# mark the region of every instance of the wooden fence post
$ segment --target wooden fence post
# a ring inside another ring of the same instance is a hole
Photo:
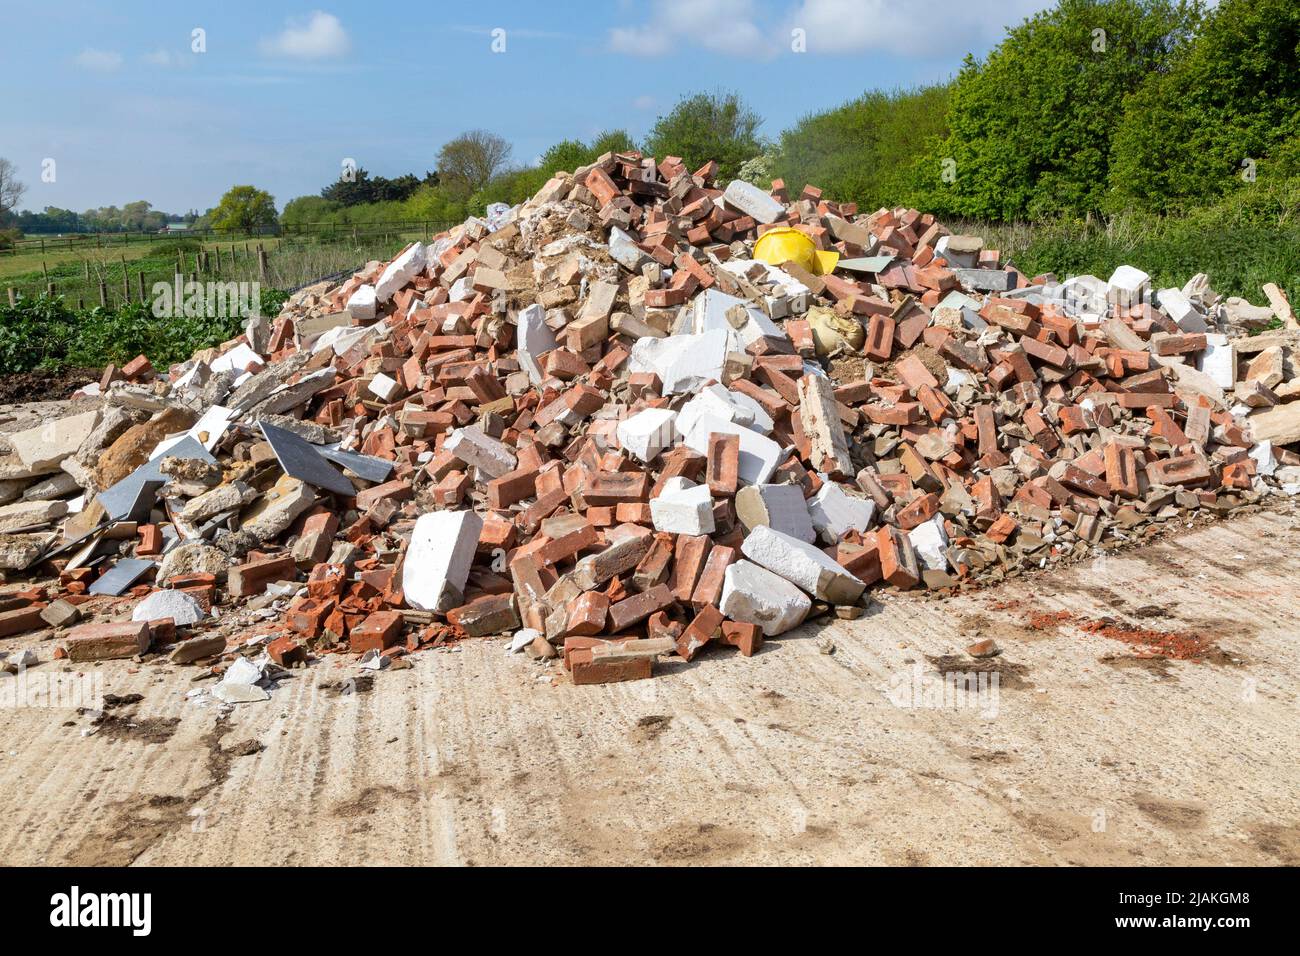
[[[98,283],[99,298],[101,307],[107,308],[108,301],[107,284],[105,280],[101,278]]]
[[[16,306],[16,295],[14,287],[10,286],[7,289],[9,306],[12,308]]]

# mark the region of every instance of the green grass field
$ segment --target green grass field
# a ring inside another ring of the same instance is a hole
[[[0,256],[0,286],[30,298],[45,292],[48,284],[74,304],[79,300],[88,306],[100,304],[99,286],[102,279],[110,306],[120,305],[128,293],[123,281],[125,271],[130,301],[140,298],[140,276],[143,272],[146,299],[155,282],[171,282],[179,267],[187,278],[196,271],[196,254],[201,250],[208,252],[208,270],[198,278],[227,281],[260,281],[266,288],[287,289],[298,287],[318,277],[360,266],[371,259],[389,258],[420,234],[394,234],[341,239],[328,242],[314,239],[278,238],[230,242],[179,240],[153,244],[140,243],[121,247],[62,249],[47,249],[43,257],[39,252]],[[266,252],[268,272],[263,282],[256,252],[259,243]]]

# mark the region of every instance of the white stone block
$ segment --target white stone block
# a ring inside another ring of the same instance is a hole
[[[376,317],[378,305],[375,286],[366,284],[359,287],[348,299],[345,308],[352,318],[361,321],[370,321]],[[214,371],[217,370],[214,362]]]
[[[734,180],[727,186],[723,197],[728,207],[753,217],[758,222],[770,225],[785,214],[785,207],[781,202],[759,188],[742,180]]]
[[[649,500],[653,525],[656,531],[694,536],[712,534],[715,529],[712,499],[707,485],[694,485],[686,479],[680,477],[667,480],[659,496]]]
[[[376,374],[371,380],[368,387],[372,394],[387,403],[393,402],[399,395],[401,391],[401,385],[395,380],[382,372]]]
[[[616,434],[621,447],[643,462],[648,463],[656,458],[666,449],[672,447],[679,437],[676,425],[677,412],[664,408],[648,408],[619,423],[616,429]]]
[[[1108,299],[1123,306],[1139,304],[1150,287],[1150,275],[1129,265],[1121,265],[1114,272],[1108,282]]]
[[[422,515],[416,522],[404,561],[402,583],[405,600],[414,608],[432,611],[445,611],[460,604],[483,526],[483,520],[472,511],[439,511]]]
[[[814,528],[832,543],[838,542],[851,530],[866,532],[871,526],[875,512],[875,504],[872,500],[850,495],[836,482],[823,475],[822,479],[824,483],[815,496],[807,503]]]
[[[423,243],[417,241],[386,267],[375,287],[375,296],[379,303],[386,303],[392,299],[394,295],[426,269],[426,251]]]
[[[820,599],[842,605],[854,604],[860,599],[866,585],[814,545],[806,543],[769,527],[757,527],[742,542],[742,553],[749,559]]]
[[[811,599],[796,586],[765,568],[746,560],[739,560],[726,568],[719,610],[730,620],[758,625],[766,637],[774,637],[801,624],[811,608]]]
[[[443,449],[475,469],[481,479],[496,479],[516,469],[517,457],[506,444],[484,433],[478,425],[471,425],[453,430],[444,442]]]
[[[939,571],[946,571],[949,566],[944,552],[948,545],[948,539],[942,523],[942,516],[936,515],[935,517],[913,529],[908,536],[924,569]]]
[[[155,621],[170,618],[178,628],[195,624],[204,618],[205,612],[200,602],[191,595],[182,590],[159,590],[150,594],[137,604],[132,613],[132,622]]]
[[[1207,347],[1199,356],[1198,365],[1200,370],[1211,378],[1217,386],[1225,390],[1233,389],[1235,382],[1236,363],[1234,346],[1230,342],[1227,336],[1221,333],[1206,333]]]
[[[755,484],[742,489],[736,494],[735,507],[737,516],[745,528],[751,531],[761,526],[771,527],[798,540],[811,543],[817,539],[802,486],[783,484]]]
[[[697,419],[691,432],[685,436],[684,443],[693,450],[702,455],[707,455],[710,435],[714,432],[739,435],[740,439],[738,476],[741,482],[752,484],[765,483],[784,459],[781,446],[758,432],[706,413]]]
[[[1208,325],[1203,315],[1199,312],[1186,294],[1175,287],[1161,290],[1157,294],[1157,302],[1170,318],[1186,333],[1199,333],[1208,331]]]
[[[519,312],[517,319],[517,335],[518,343],[517,356],[521,366],[527,372],[534,385],[544,381],[545,375],[538,361],[544,354],[555,349],[558,343],[552,331],[545,323],[545,311],[541,305],[536,303]]]

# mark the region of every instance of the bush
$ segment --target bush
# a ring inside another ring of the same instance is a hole
[[[194,352],[229,340],[242,332],[244,316],[156,317],[146,303],[132,303],[110,311],[99,307],[81,310],[72,309],[63,297],[42,295],[36,298],[20,297],[15,306],[0,305],[0,374],[23,372],[38,368],[56,370],[67,367],[96,367],[112,362],[120,364],[144,353],[156,367],[163,368],[189,358]],[[263,315],[276,316],[288,294],[275,290],[263,290],[260,305]]]
[[[911,170],[931,139],[946,133],[947,86],[936,86],[895,92],[870,92],[837,108],[802,118],[793,128],[781,134],[776,173],[794,196],[808,184],[816,185],[836,200],[856,202],[865,210],[911,202]]]
[[[1187,39],[1196,20],[1197,8],[1170,0],[1062,0],[1055,8],[1038,14],[1008,32],[1006,39],[981,62],[968,57],[950,92],[946,137],[935,139],[916,175],[926,209],[940,214],[1004,220],[1100,212],[1106,195],[1111,138],[1125,99],[1153,73],[1166,68],[1175,49]]]
[[[1108,203],[1113,210],[1133,207],[1163,211],[1185,209],[1214,200],[1232,191],[1248,192],[1257,183],[1296,175],[1300,152],[1300,5],[1294,0],[1225,0],[1206,17],[1195,40],[1180,51],[1169,72],[1153,74],[1125,104],[1124,117],[1114,136],[1110,181],[1114,191]],[[1243,163],[1256,162],[1253,182],[1243,178]]]
[[[691,170],[697,168],[715,159],[720,167],[719,179],[724,182],[736,177],[742,163],[763,151],[765,144],[757,133],[763,121],[737,93],[720,92],[700,93],[681,100],[667,116],[660,117],[648,135],[644,150],[659,160],[671,155],[680,156]]]

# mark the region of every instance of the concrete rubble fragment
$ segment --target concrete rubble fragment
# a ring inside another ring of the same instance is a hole
[[[718,182],[715,163],[692,171],[680,158],[611,152],[585,168],[555,175],[530,202],[470,220],[326,287],[295,294],[278,316],[167,370],[139,361],[106,375],[96,406],[8,436],[0,450],[0,559],[12,635],[53,628],[58,651],[72,661],[162,656],[218,677],[210,696],[225,703],[265,701],[280,672],[338,653],[395,675],[412,652],[504,634],[510,651],[579,685],[648,678],[662,664],[736,648],[749,657],[771,639],[823,615],[858,616],[875,595],[972,587],[1123,546],[1193,513],[1217,514],[1300,490],[1300,335],[1284,289],[1265,286],[1266,306],[1217,295],[1203,274],[1175,288],[1126,263],[1108,276],[1027,276],[979,236],[955,235],[932,216],[905,207],[863,211],[809,188],[792,200],[781,183]],[[754,244],[769,228],[801,230],[835,265],[824,274],[753,260]]]

